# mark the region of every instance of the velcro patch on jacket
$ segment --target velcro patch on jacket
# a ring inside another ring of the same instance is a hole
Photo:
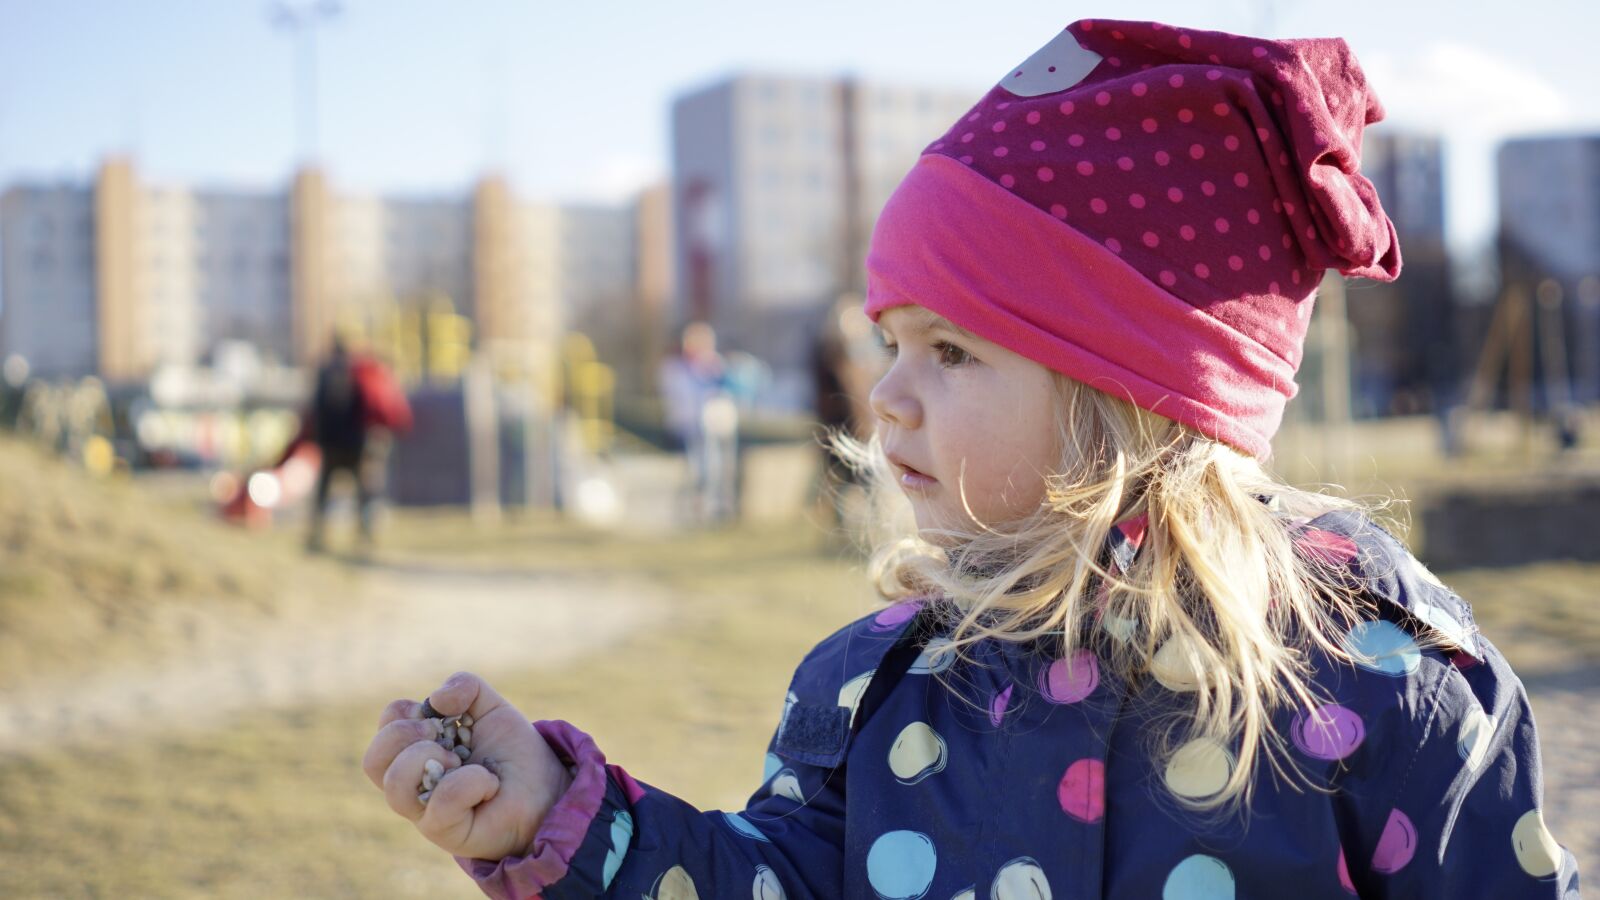
[[[777,754],[808,764],[827,767],[837,766],[842,760],[850,732],[851,709],[840,706],[824,706],[796,703],[787,709],[775,746]]]
[[[903,601],[845,625],[813,648],[794,673],[773,748],[778,755],[806,764],[832,768],[842,763],[848,752],[853,726],[858,726],[857,713],[882,661],[894,648],[907,639],[925,601],[918,599]]]

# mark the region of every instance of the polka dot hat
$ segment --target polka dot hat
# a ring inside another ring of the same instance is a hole
[[[1362,132],[1384,112],[1343,39],[1268,40],[1143,22],[1084,20],[1071,25],[1007,75],[924,153],[882,210],[869,248],[866,311],[875,321],[883,309],[914,302],[1052,369],[1192,427],[1264,459],[1295,384],[1316,286],[1324,269],[1389,281],[1402,265],[1396,235],[1371,183],[1358,172]]]

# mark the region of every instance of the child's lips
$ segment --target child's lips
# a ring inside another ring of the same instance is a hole
[[[900,482],[903,487],[910,489],[925,489],[937,484],[937,479],[895,458],[893,461],[900,473]]]

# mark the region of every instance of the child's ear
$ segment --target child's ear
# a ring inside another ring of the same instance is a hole
[[[1034,97],[1066,90],[1081,82],[1103,59],[1100,55],[1081,46],[1071,31],[1063,30],[1021,64],[1013,69],[1000,81],[999,86],[1018,97]]]

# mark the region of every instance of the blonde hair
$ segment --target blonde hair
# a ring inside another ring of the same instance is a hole
[[[862,537],[871,578],[882,598],[894,601],[922,595],[948,628],[950,645],[935,652],[971,659],[966,649],[983,640],[1058,642],[1059,657],[1067,659],[1108,621],[1125,625],[1094,640],[1100,665],[1133,682],[1149,676],[1193,699],[1192,709],[1152,731],[1152,752],[1169,762],[1181,746],[1198,739],[1235,758],[1224,787],[1208,796],[1177,798],[1194,811],[1248,808],[1257,767],[1264,758],[1279,775],[1299,773],[1272,723],[1275,712],[1318,705],[1310,677],[1314,650],[1351,661],[1342,635],[1369,607],[1345,570],[1298,551],[1280,515],[1312,517],[1337,509],[1375,516],[1393,500],[1370,504],[1289,486],[1248,455],[1188,427],[1055,372],[1060,463],[1045,478],[1045,498],[1036,512],[1015,523],[979,523],[972,530],[919,530],[876,436],[862,442],[835,431],[827,437],[833,449],[864,478],[868,498]],[[1128,572],[1119,574],[1102,563],[1112,525],[1142,513],[1148,516],[1143,542]],[[1280,513],[1257,496],[1277,496]]]

